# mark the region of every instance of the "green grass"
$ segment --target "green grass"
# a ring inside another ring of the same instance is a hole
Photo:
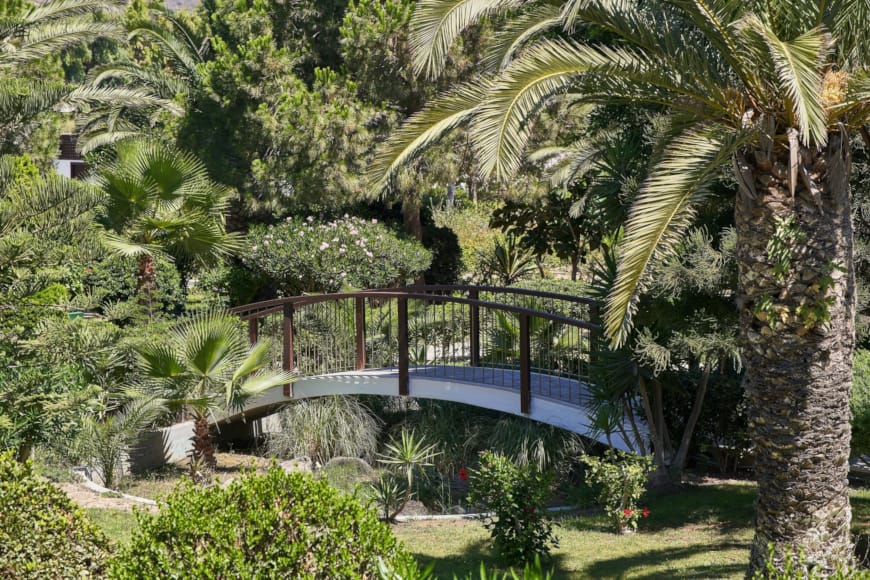
[[[754,483],[732,483],[718,485],[688,486],[675,494],[647,497],[645,501],[651,512],[650,518],[641,521],[639,533],[620,537],[610,532],[604,517],[597,515],[570,516],[561,519],[556,529],[561,543],[553,553],[554,578],[637,579],[671,578],[683,579],[743,578],[748,557],[748,546],[752,536]],[[404,523],[394,527],[395,533],[424,566],[434,560],[437,577],[448,579],[477,571],[481,562],[505,569],[490,549],[489,535],[480,522],[451,520]],[[128,542],[137,524],[131,513],[115,510],[87,509],[88,513],[110,538],[121,544]],[[870,534],[870,489],[861,488],[852,491],[853,529],[858,534]]]
[[[85,510],[93,522],[102,528],[107,537],[117,544],[121,545],[129,542],[133,533],[138,527],[134,514],[130,512],[121,510],[111,509],[87,508]]]

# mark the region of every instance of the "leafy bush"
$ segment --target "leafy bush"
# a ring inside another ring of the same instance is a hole
[[[587,482],[599,488],[598,499],[614,526],[617,533],[636,530],[638,521],[641,516],[648,517],[649,513],[646,508],[638,510],[638,502],[644,493],[649,474],[652,470],[652,458],[648,456],[640,456],[608,448],[603,458],[584,456],[583,461],[588,467],[586,474]]]
[[[309,218],[289,218],[277,225],[253,228],[248,236],[249,250],[242,258],[246,266],[269,279],[286,295],[295,295],[305,292],[335,292],[346,286],[358,288],[374,288],[387,287],[412,280],[424,272],[431,262],[431,253],[416,242],[402,239],[385,226],[374,220],[369,221],[345,215],[344,218],[326,222]]]
[[[851,404],[852,418],[852,429],[851,450],[853,455],[857,455],[870,453],[870,351],[860,349],[855,351],[853,366],[853,384]]]
[[[131,541],[111,563],[112,577],[133,579],[144,578],[362,578],[376,576],[381,557],[388,565],[405,566],[410,557],[397,541],[387,526],[378,521],[374,513],[362,507],[356,500],[305,474],[287,472],[273,465],[265,475],[248,473],[225,488],[217,487],[202,488],[185,479],[164,501],[156,517],[137,512],[139,527]]]
[[[484,525],[490,531],[496,549],[506,561],[521,564],[531,562],[538,556],[547,556],[552,546],[558,545],[551,523],[544,518],[544,502],[552,481],[552,472],[542,472],[530,466],[522,467],[516,465],[506,457],[486,451],[481,454],[479,469],[471,473],[469,501],[493,512],[493,516],[485,518]]]
[[[15,461],[11,452],[0,453],[0,578],[69,578],[102,575],[109,552],[109,543],[98,527],[89,520],[83,511],[74,504],[65,493],[34,474],[30,462],[22,463]]]
[[[450,229],[446,227],[440,227],[433,224],[425,224],[423,231],[423,245],[432,252],[432,262],[424,275],[427,284],[440,285],[457,284],[462,274],[462,252],[457,235]]]

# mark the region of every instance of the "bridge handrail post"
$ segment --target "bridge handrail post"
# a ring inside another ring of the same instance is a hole
[[[589,339],[590,345],[589,360],[590,366],[587,370],[587,381],[592,384],[592,371],[591,366],[597,362],[602,334],[600,330],[601,326],[600,309],[599,305],[596,301],[595,303],[590,304],[589,311],[590,322],[596,325],[596,329],[590,330]],[[579,375],[577,380],[580,380]]]
[[[520,316],[520,401],[521,413],[528,414],[531,412],[531,376],[530,333],[529,314],[523,312]]]
[[[480,365],[480,313],[478,304],[470,304],[470,366],[475,367]],[[479,291],[474,289],[469,291],[469,298],[473,300],[479,300]]]
[[[257,316],[248,320],[248,337],[250,345],[254,345],[258,342],[259,326],[259,322],[260,320]]]
[[[364,370],[366,366],[366,338],[365,315],[365,297],[357,297],[355,300],[355,320],[356,342],[356,369],[359,371]]]
[[[293,331],[294,307],[292,303],[288,303],[284,305],[282,331],[283,329],[283,370],[289,372],[293,372],[295,367],[293,341]],[[284,385],[284,397],[293,397],[293,390],[292,383],[288,383]]]
[[[409,394],[409,356],[408,333],[408,299],[403,297],[397,298],[398,321],[398,363],[399,375],[398,379],[399,395],[406,396]]]

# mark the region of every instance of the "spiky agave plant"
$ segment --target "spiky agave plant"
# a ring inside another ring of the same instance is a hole
[[[866,67],[870,58],[870,3],[850,0],[805,1],[654,0],[638,4],[622,0],[566,0],[558,17],[529,17],[529,13],[553,2],[513,0],[423,0],[418,8],[413,39],[419,71],[433,77],[442,69],[451,42],[467,27],[494,13],[519,14],[531,22],[500,44],[509,47],[489,76],[460,88],[411,119],[383,151],[374,169],[376,187],[389,188],[396,172],[452,127],[469,122],[483,174],[506,179],[518,169],[532,129],[529,119],[555,94],[571,91],[576,103],[652,103],[668,112],[669,128],[631,210],[620,250],[617,280],[607,301],[606,327],[613,345],[621,345],[630,330],[633,307],[651,265],[669,252],[692,221],[695,207],[706,198],[709,183],[728,167],[739,185],[735,196],[741,332],[750,420],[759,489],[755,537],[752,544],[750,574],[765,567],[771,542],[777,562],[788,549],[803,551],[809,564],[829,571],[852,559],[848,486],[849,416],[855,301],[850,204],[850,135],[856,132],[870,145],[870,75]],[[583,32],[591,27],[607,32],[607,42],[583,42]],[[785,268],[776,248],[790,247]]]

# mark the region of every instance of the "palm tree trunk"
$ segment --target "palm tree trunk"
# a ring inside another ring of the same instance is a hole
[[[153,320],[153,313],[154,293],[156,286],[156,278],[155,265],[153,257],[146,254],[139,256],[137,281],[138,287],[138,294],[140,298],[140,304],[146,312],[149,320]]]
[[[758,485],[755,537],[752,544],[749,576],[764,569],[770,543],[774,548],[774,565],[781,569],[786,552],[803,553],[807,563],[828,572],[853,561],[850,533],[851,514],[847,478],[849,468],[851,365],[854,344],[855,286],[852,258],[853,241],[849,183],[850,162],[848,136],[833,132],[824,151],[800,147],[795,195],[789,194],[789,150],[775,144],[772,155],[756,150],[752,158],[737,164],[737,175],[741,188],[736,213],[741,339],[746,369],[744,383],[749,405],[749,427],[756,458],[755,468]],[[783,246],[790,248],[784,257],[776,249]]]
[[[200,463],[209,470],[216,466],[215,449],[212,439],[211,429],[206,415],[198,413],[195,420],[194,427],[192,459],[191,468],[193,469],[195,464]]]

